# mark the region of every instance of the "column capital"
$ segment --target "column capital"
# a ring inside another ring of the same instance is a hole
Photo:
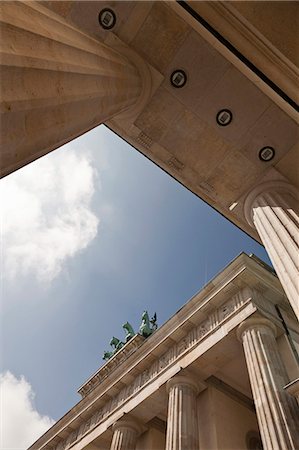
[[[143,430],[141,425],[138,421],[131,418],[121,418],[112,425],[112,429],[113,431],[123,429],[128,429],[133,431],[137,433],[138,436]]]
[[[128,119],[135,120],[136,118],[141,112],[145,107],[153,93],[154,88],[153,83],[153,75],[147,62],[134,50],[115,35],[112,33],[108,33],[107,37],[104,42],[108,47],[113,49],[129,61],[137,70],[140,76],[141,82],[141,91],[134,104],[130,106],[130,108],[125,111],[120,113],[121,119]]]
[[[257,317],[253,317],[247,319],[240,324],[237,329],[237,336],[240,342],[244,341],[243,340],[242,338],[245,331],[249,329],[261,329],[261,328],[265,329],[269,332],[275,337],[277,332],[276,327],[271,321],[265,318]]]
[[[184,386],[184,385],[189,387],[197,394],[203,390],[204,388],[202,383],[198,383],[192,378],[188,376],[182,375],[177,375],[167,381],[166,385],[166,389],[168,393],[172,387],[177,386],[179,385]]]
[[[286,193],[294,197],[295,199],[298,198],[298,193],[297,189],[293,185],[286,181],[282,180],[273,180],[264,182],[254,187],[247,195],[245,199],[243,209],[245,217],[248,223],[254,228],[254,224],[252,219],[253,207],[255,201],[261,194],[266,193]]]

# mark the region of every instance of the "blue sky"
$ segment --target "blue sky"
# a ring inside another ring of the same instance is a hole
[[[113,335],[123,339],[122,323],[128,320],[137,331],[143,309],[147,309],[150,314],[157,312],[159,325],[163,323],[208,281],[242,251],[254,253],[269,264],[266,250],[106,128],[101,126],[65,146],[2,180],[4,207],[2,218],[3,275],[2,280],[2,336],[1,365],[3,386],[12,397],[17,385],[27,386],[27,391],[35,392],[35,398],[30,397],[31,409],[39,412],[41,421],[45,415],[56,421],[80,399],[75,390],[102,364],[102,355]],[[6,448],[26,448],[28,437],[23,442],[13,443],[7,438]]]

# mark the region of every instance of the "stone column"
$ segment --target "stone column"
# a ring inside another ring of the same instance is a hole
[[[262,241],[267,251],[292,307],[299,320],[299,233],[298,194],[295,187],[282,181],[264,183],[258,186],[249,194],[245,202],[245,214],[248,221],[252,226],[255,226]]]
[[[69,24],[61,17],[42,5],[42,2],[26,1],[4,1],[0,3],[1,27],[1,125],[2,153],[1,158],[2,176],[30,162],[93,128],[114,116],[136,105],[144,93],[144,88],[139,71],[128,58]]]
[[[121,419],[114,424],[112,428],[113,430],[113,436],[111,445],[110,450],[135,450],[137,442],[138,434],[139,436],[141,430],[139,424],[130,419]]]
[[[167,382],[167,389],[169,397],[168,402],[167,434],[166,437],[166,450],[198,450],[199,446],[198,437],[197,404],[196,398],[198,393],[198,386],[190,379],[183,376],[176,376]]]
[[[299,438],[298,434],[299,416],[299,411],[295,399],[290,396],[284,389],[287,381],[287,377],[284,365],[280,357],[275,337],[276,329],[272,322],[266,319],[260,318],[251,318],[244,321],[238,328],[238,336],[243,345],[258,421],[264,450],[295,450],[299,448]]]

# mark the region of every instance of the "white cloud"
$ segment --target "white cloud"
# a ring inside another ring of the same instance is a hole
[[[50,282],[60,273],[68,259],[75,256],[79,251],[87,247],[97,234],[99,220],[91,209],[91,200],[94,192],[95,172],[86,155],[79,157],[69,146],[40,159],[7,177],[1,181],[1,199],[2,239],[4,276],[11,280],[23,275],[33,274],[39,281]]]
[[[0,375],[1,409],[0,447],[2,450],[17,449],[26,449],[48,429],[55,423],[49,416],[41,416],[35,408],[33,403],[34,393],[30,384],[22,377],[19,379],[9,372]]]

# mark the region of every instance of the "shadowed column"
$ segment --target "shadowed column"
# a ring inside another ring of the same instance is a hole
[[[248,221],[251,225],[256,227],[262,242],[266,249],[297,318],[299,319],[299,226],[298,203],[298,194],[293,186],[285,182],[269,182],[258,186],[247,198],[245,202],[245,214]]]
[[[127,58],[68,24],[63,18],[36,2],[5,2],[0,2],[1,32],[1,137],[2,142],[1,175],[4,175],[47,153],[109,119],[113,116],[132,107],[141,95],[142,87],[142,80],[136,68]]]
[[[287,382],[287,375],[282,361],[280,357],[275,337],[275,327],[269,320],[261,318],[252,318],[244,321],[238,328],[238,336],[243,345],[258,421],[264,450],[295,450],[299,448],[299,435],[298,437],[299,413],[298,406],[295,399],[285,392],[284,387]]]
[[[120,420],[116,422],[113,426],[113,436],[111,445],[110,450],[135,450],[138,436],[140,433],[140,428],[138,424],[133,421],[128,419],[129,420]]]
[[[197,412],[197,402],[198,386],[190,379],[183,376],[176,376],[167,382],[167,388],[169,396],[168,403],[167,433],[166,438],[166,450],[198,450],[199,446]]]

